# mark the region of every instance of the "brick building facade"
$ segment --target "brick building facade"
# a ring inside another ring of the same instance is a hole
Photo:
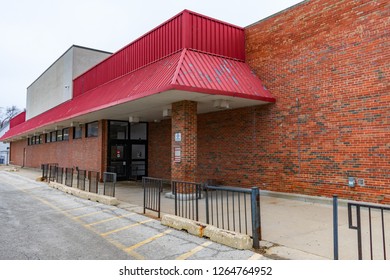
[[[209,179],[217,180],[220,184],[246,187],[257,186],[264,190],[330,197],[335,194],[342,198],[390,204],[390,94],[389,90],[390,54],[389,32],[390,4],[386,1],[361,1],[314,0],[306,1],[245,28],[245,61],[276,99],[275,103],[243,106],[226,110],[216,110],[201,113],[200,102],[188,100],[172,102],[172,113],[171,118],[148,122],[147,157],[147,175],[155,177],[203,182]],[[43,162],[59,162],[63,159],[63,164],[104,171],[107,167],[109,127],[107,120],[99,120],[99,137],[28,146],[26,140],[11,141],[11,160],[14,164],[38,167]],[[31,156],[23,163],[22,148]],[[175,162],[175,151],[180,151],[180,162]],[[353,186],[348,185],[349,178],[354,178]],[[180,130],[180,141],[174,140]]]
[[[259,168],[256,184],[263,183],[263,188],[279,191],[329,196],[337,194],[344,198],[377,202],[390,203],[390,95],[389,89],[390,57],[390,37],[389,26],[390,6],[387,1],[307,1],[297,7],[254,24],[246,28],[246,58],[248,63],[277,99],[275,104],[257,109],[258,121],[257,146],[260,150],[254,161]],[[347,181],[348,177],[365,179],[353,188],[348,187]]]
[[[343,198],[390,204],[390,95],[389,86],[390,50],[388,25],[390,7],[386,1],[308,1],[257,23],[246,28],[246,61],[278,100],[275,104],[198,115],[198,182],[212,178],[226,185],[257,186],[265,190],[321,196],[331,196],[336,194]],[[165,154],[160,150],[162,166],[170,145],[165,142]],[[355,187],[348,187],[348,177],[355,178]],[[157,176],[169,178],[169,173],[156,171]],[[168,170],[167,163],[160,170]],[[161,130],[161,134],[168,133]]]

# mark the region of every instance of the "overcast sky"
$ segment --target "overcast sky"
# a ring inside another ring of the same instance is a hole
[[[26,88],[72,45],[77,45],[112,52],[116,51],[150,30],[183,10],[187,9],[243,27],[247,26],[302,1],[296,0],[152,0],[19,0],[12,1],[6,0],[0,0],[0,107],[4,108],[14,105],[21,109],[25,109]]]

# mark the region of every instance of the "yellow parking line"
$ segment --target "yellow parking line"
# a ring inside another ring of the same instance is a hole
[[[68,212],[61,209],[57,206],[50,202],[44,199],[32,194],[25,190],[19,188],[15,188],[22,192],[28,194],[33,198],[48,206],[69,218],[74,218]],[[114,245],[117,248],[123,251],[124,251],[126,247],[118,241],[106,237],[105,239],[110,243]],[[145,259],[145,257],[138,253],[129,251],[128,254],[132,256],[136,259],[143,260]],[[85,226],[86,225],[76,219],[76,221],[86,228],[97,234],[99,234],[94,228]]]
[[[129,247],[125,249],[123,250],[128,253],[135,249],[153,241],[173,231],[169,229],[169,230],[164,231],[164,232],[151,237],[147,239]]]
[[[75,210],[79,210],[84,209],[92,206],[81,206],[79,207],[69,209],[65,209],[60,211],[61,213],[68,212]]]
[[[108,232],[102,233],[99,235],[103,237],[114,233],[128,229],[132,227],[138,226],[145,223],[152,221],[154,220],[152,219],[147,219],[149,220],[145,220],[134,224],[128,225],[124,227],[113,230]]]
[[[211,244],[213,243],[210,241],[208,241],[198,246],[186,253],[181,255],[182,256],[177,257],[176,260],[184,260],[188,258],[193,255],[202,250]]]
[[[123,215],[110,218],[103,220],[88,224],[85,225],[87,226],[92,226],[103,223],[117,219],[118,219],[130,216],[135,215],[135,213],[131,213],[129,214]]]
[[[90,216],[101,213],[113,210],[114,208],[112,209],[108,209],[96,211],[97,212],[88,213],[81,215],[73,217],[73,219],[78,219],[84,217]]]

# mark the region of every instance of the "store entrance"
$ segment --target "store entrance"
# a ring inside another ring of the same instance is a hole
[[[127,180],[131,179],[136,180],[140,179],[144,176],[147,176],[147,157],[148,153],[147,148],[148,148],[147,137],[147,123],[131,123],[124,121],[109,121],[108,129],[109,133],[108,150],[108,164],[107,171],[117,173],[117,180]]]
[[[126,180],[128,177],[128,159],[127,161],[128,155],[128,148],[127,144],[121,143],[115,143],[115,141],[112,142],[110,146],[109,168],[107,170],[108,172],[112,172],[117,173],[117,179],[120,180]]]

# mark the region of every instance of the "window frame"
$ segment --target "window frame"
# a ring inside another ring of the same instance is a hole
[[[81,125],[79,126],[77,126],[73,127],[73,139],[82,139],[83,131],[81,130],[83,130]],[[80,131],[79,135],[76,134],[76,129],[79,129]]]
[[[56,132],[57,142],[59,142],[63,141],[63,137],[62,130],[57,130]]]
[[[51,143],[52,142],[57,142],[57,131],[54,131],[50,132]],[[54,139],[53,137],[54,135]]]
[[[98,121],[93,121],[95,122],[91,122],[86,124],[85,135],[86,138],[98,137],[99,135],[99,125]],[[95,125],[96,123],[96,134],[91,134],[89,128],[93,125]]]
[[[70,132],[69,128],[65,128],[63,129],[62,130],[62,141],[69,141],[69,132]],[[66,134],[66,138],[65,136]]]

